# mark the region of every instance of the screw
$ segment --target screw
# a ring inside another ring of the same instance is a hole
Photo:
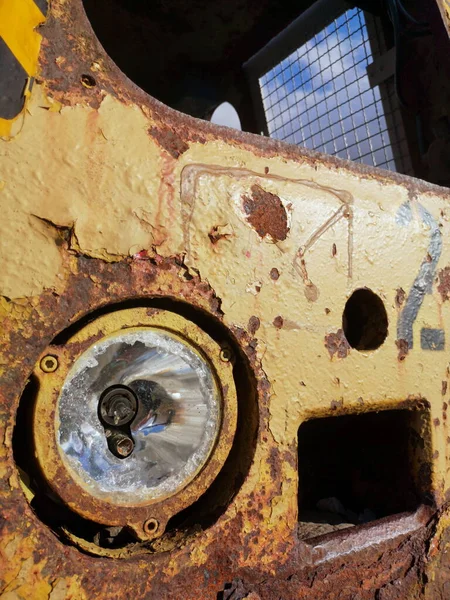
[[[159,524],[157,520],[153,518],[150,518],[144,522],[143,527],[145,533],[150,535],[156,533],[157,530],[159,526]]]
[[[125,458],[130,456],[134,449],[134,443],[132,439],[127,435],[119,431],[107,430],[106,433],[109,448],[112,453],[119,458]]]
[[[50,355],[46,355],[40,362],[40,367],[43,372],[47,373],[51,373],[56,371],[59,365],[58,366],[58,361],[57,357]]]
[[[222,348],[220,352],[220,359],[224,362],[229,362],[232,358],[233,355],[232,354],[231,350],[228,348]]]

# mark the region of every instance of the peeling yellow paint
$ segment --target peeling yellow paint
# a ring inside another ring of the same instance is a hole
[[[208,560],[208,556],[202,546],[195,546],[191,552],[190,556],[191,556],[192,561],[198,566],[204,565],[207,561]]]
[[[167,161],[147,132],[151,123],[137,107],[127,106],[106,95],[98,111],[83,106],[65,107],[56,113],[39,108],[48,103],[40,86],[35,86],[27,119],[20,136],[1,150],[5,184],[0,196],[4,216],[0,251],[8,257],[0,274],[0,292],[9,299],[38,295],[45,288],[62,289],[65,279],[54,228],[49,224],[73,229],[73,250],[108,261],[158,246],[159,255],[187,254],[186,265],[200,271],[221,299],[226,321],[244,327],[255,313],[261,320],[259,349],[264,369],[272,385],[271,430],[278,443],[291,444],[301,421],[313,415],[338,398],[348,407],[355,407],[357,399],[363,396],[366,408],[375,408],[416,395],[429,399],[433,406],[447,365],[444,353],[420,352],[420,327],[449,321],[450,303],[442,303],[435,290],[425,301],[414,328],[415,349],[408,357],[408,366],[398,364],[395,342],[397,314],[394,298],[396,288],[409,290],[429,244],[429,229],[415,215],[408,226],[397,226],[396,214],[409,197],[405,187],[358,176],[345,170],[274,158],[263,161],[241,148],[226,149],[225,142],[193,143],[178,161]],[[352,350],[345,360],[331,361],[324,345],[324,335],[341,327],[343,307],[352,290],[367,286],[384,298],[389,320],[389,337],[380,349],[369,353]],[[290,232],[283,243],[260,238],[245,218],[241,200],[254,182],[280,197],[290,216]],[[345,197],[352,204],[352,222],[343,214],[303,252],[308,280],[297,269],[295,257],[343,204]],[[410,202],[423,205],[440,225],[444,241],[448,235],[448,222],[440,217],[441,200],[429,192]],[[160,195],[161,168],[170,182],[170,194]],[[450,251],[445,245],[438,267],[450,264]],[[214,229],[226,237],[213,244],[208,234]],[[318,297],[311,301],[308,287],[311,282],[317,287]],[[287,326],[277,330],[272,322],[280,315]],[[269,276],[275,266],[282,277],[275,284]],[[27,239],[19,251],[11,252],[19,238]],[[443,443],[444,433],[437,430],[436,443]],[[434,466],[442,473],[443,458]],[[340,389],[332,384],[339,373]],[[333,243],[337,250],[335,258],[330,254]]]
[[[197,273],[217,293],[226,326],[248,330],[251,317],[258,317],[256,354],[270,385],[268,442],[282,453],[295,447],[298,428],[304,420],[328,414],[334,402],[354,412],[392,408],[407,398],[424,398],[431,403],[431,419],[441,419],[432,431],[433,480],[442,493],[450,487],[447,459],[447,426],[442,419],[442,380],[448,380],[448,351],[433,352],[420,349],[421,327],[443,328],[450,340],[450,302],[443,301],[434,284],[432,294],[426,294],[413,329],[414,349],[399,363],[396,342],[399,308],[396,304],[396,291],[402,287],[407,294],[428,251],[431,227],[419,217],[425,209],[439,226],[444,243],[437,269],[450,265],[449,222],[444,213],[445,201],[436,189],[412,195],[405,186],[387,178],[358,174],[342,163],[339,167],[306,159],[262,158],[248,149],[220,140],[194,143],[176,160],[167,155],[147,131],[156,124],[141,108],[122,102],[105,92],[98,110],[87,105],[63,106],[46,95],[44,85],[34,85],[20,133],[7,143],[1,143],[0,228],[0,322],[14,321],[19,332],[35,308],[37,298],[46,288],[62,294],[77,263],[68,259],[62,240],[68,245],[69,252],[115,263],[145,250],[150,257],[183,256],[188,273]],[[279,552],[273,530],[280,536],[295,529],[297,521],[297,471],[287,460],[280,467],[278,484],[269,468],[265,443],[259,443],[247,478],[215,530],[202,531],[200,544],[186,550],[192,565],[206,566],[209,546],[248,503],[249,494],[271,489],[271,502],[253,509],[262,516],[260,536],[264,543],[256,546],[253,556],[242,557],[241,566],[267,566]],[[345,358],[331,357],[325,345],[325,336],[342,328],[343,308],[353,290],[367,286],[383,299],[389,322],[389,335],[380,349],[364,352],[351,349]],[[7,538],[3,553],[9,565],[4,568],[5,593],[0,598],[85,598],[79,578],[55,579],[50,583],[32,567],[33,538]],[[249,219],[243,201],[254,184],[280,199],[289,230],[283,241],[260,235]],[[182,570],[187,555],[177,550],[160,570],[168,580]],[[0,443],[0,474],[7,476],[12,469],[6,466],[7,448]],[[250,519],[235,536],[241,541],[253,532]],[[411,220],[402,224],[399,215],[405,206],[411,208]],[[92,282],[102,284],[98,277],[91,275]],[[447,517],[439,527],[448,527]],[[142,570],[151,568],[143,561]]]
[[[61,577],[52,583],[52,590],[49,596],[49,600],[87,600],[87,597],[83,591],[80,584],[80,579],[77,577],[62,579]]]

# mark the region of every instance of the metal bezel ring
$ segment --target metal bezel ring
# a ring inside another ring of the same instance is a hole
[[[99,317],[78,330],[63,346],[48,346],[39,358],[34,373],[39,382],[34,414],[33,429],[36,456],[47,483],[65,504],[85,518],[106,525],[131,527],[139,539],[146,540],[161,536],[170,518],[197,500],[213,482],[225,462],[232,446],[237,424],[237,398],[231,363],[220,360],[221,348],[212,338],[195,324],[177,314],[168,311],[143,308],[134,308],[115,311]],[[137,328],[149,328],[162,330],[187,344],[207,362],[212,370],[221,401],[221,420],[215,444],[206,461],[184,486],[171,495],[141,504],[120,505],[93,497],[70,473],[66,467],[57,446],[56,406],[62,386],[73,363],[94,343],[119,332],[132,331]],[[57,372],[44,373],[39,367],[42,358],[50,353],[57,358],[59,365]],[[154,531],[142,526],[150,519],[154,519],[160,524]]]

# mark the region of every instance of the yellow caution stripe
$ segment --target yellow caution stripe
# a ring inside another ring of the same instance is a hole
[[[38,26],[45,21],[45,17],[47,10],[47,0],[0,0],[0,137],[6,137],[10,134],[13,123],[22,110],[31,80],[36,75],[41,40],[41,36],[37,31]]]

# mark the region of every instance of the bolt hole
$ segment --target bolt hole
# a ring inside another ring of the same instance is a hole
[[[144,526],[144,532],[147,534],[152,534],[156,532],[158,528],[159,525],[157,520],[153,518],[152,518],[145,521]]]
[[[379,296],[366,287],[355,291],[348,300],[345,307],[343,315],[343,329],[347,340],[350,346],[360,351],[369,350],[375,350],[383,344],[388,334],[388,320],[386,310],[383,302]]]
[[[81,82],[83,86],[87,88],[91,88],[95,86],[96,84],[96,80],[91,75],[87,74],[82,74],[81,77]]]

